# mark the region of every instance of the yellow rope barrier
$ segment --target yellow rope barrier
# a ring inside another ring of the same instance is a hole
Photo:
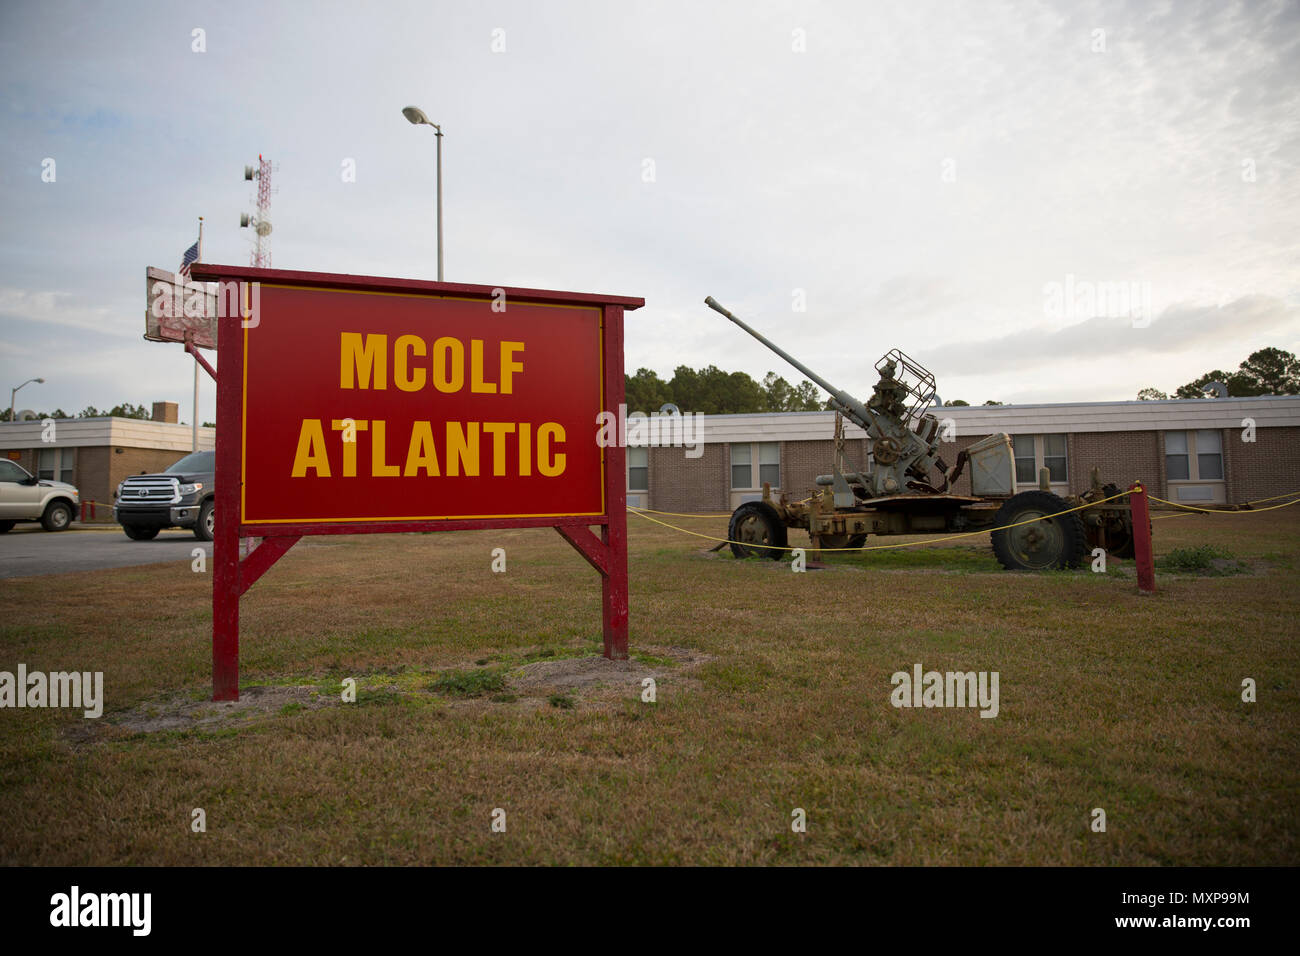
[[[1037,522],[1093,507],[1129,495],[1128,490],[1112,496],[1054,513],[1033,518],[996,528],[987,528],[935,538],[927,536],[925,540],[854,548],[826,548],[814,549],[826,552],[883,550],[937,543],[986,534]],[[712,541],[739,545],[750,548],[758,548],[782,551],[791,550],[788,546],[784,547],[739,541],[707,535],[675,526],[651,517],[633,508],[627,509],[644,519],[682,533]]]
[[[1287,507],[1300,503],[1300,497],[1285,503],[1264,508],[1256,508],[1252,507],[1246,510],[1233,511],[1222,509],[1208,509],[1189,506],[1148,495],[1151,500],[1174,507],[1186,512],[1195,512],[1218,515],[1227,514],[1241,514],[1260,513]],[[1276,500],[1287,495],[1279,495],[1271,498],[1258,499],[1262,501]],[[1247,502],[1248,505],[1253,505],[1253,502]],[[1294,492],[1290,494],[1300,494],[1300,492]]]
[[[1289,498],[1298,494],[1300,494],[1300,492],[1288,492],[1285,494],[1274,494],[1274,496],[1270,498],[1256,498],[1252,501],[1244,502],[1248,505],[1257,505],[1262,501],[1277,501],[1278,498]]]

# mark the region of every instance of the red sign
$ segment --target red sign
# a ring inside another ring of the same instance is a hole
[[[213,698],[238,699],[239,597],[304,535],[553,526],[601,575],[604,652],[611,659],[627,658],[628,610],[624,448],[598,442],[600,415],[617,416],[623,400],[623,313],[645,304],[634,298],[194,263],[191,272],[197,282],[216,282],[219,373],[193,354],[218,381],[213,570]],[[260,539],[241,560],[240,538]]]
[[[244,369],[240,521],[245,524],[272,524],[604,515],[603,450],[596,444],[597,418],[603,408],[602,309],[595,305],[515,302],[508,300],[329,290],[263,284],[260,297],[261,320],[241,328]]]

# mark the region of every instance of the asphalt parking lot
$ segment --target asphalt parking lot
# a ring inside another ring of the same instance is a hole
[[[71,530],[60,532],[46,532],[37,525],[21,525],[0,536],[0,578],[9,578],[68,573],[177,561],[193,561],[193,548],[202,547],[209,559],[212,553],[212,543],[198,541],[190,531],[164,530],[152,541],[131,541],[118,526],[84,528],[75,524]]]

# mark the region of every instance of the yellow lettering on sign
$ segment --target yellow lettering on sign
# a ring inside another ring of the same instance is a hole
[[[426,371],[422,366],[415,369],[415,374],[408,375],[408,350],[414,356],[422,357],[426,356],[426,347],[423,339],[414,335],[402,335],[394,342],[394,381],[398,388],[404,391],[417,391],[426,385]]]
[[[386,368],[387,334],[365,334],[343,331],[340,342],[340,387],[344,389],[369,389],[386,390]]]
[[[523,362],[515,361],[513,357],[515,353],[524,351],[524,343],[516,342],[502,341],[500,345],[500,388],[501,394],[512,394],[512,378],[515,372],[523,372]]]
[[[556,477],[564,472],[566,457],[564,453],[553,453],[550,446],[552,437],[559,443],[563,443],[565,439],[565,430],[559,423],[547,422],[539,427],[537,433],[538,459],[538,469],[540,474],[547,477]]]
[[[462,465],[466,476],[475,477],[479,476],[479,423],[475,422],[468,423],[469,432],[467,437],[464,424],[457,422],[448,422],[446,426],[446,469],[448,478],[460,475]]]
[[[483,378],[483,341],[475,338],[471,343],[471,393],[493,394],[497,392],[497,387],[495,383],[485,382]]]
[[[347,434],[348,428],[345,423],[350,420],[344,420],[334,419],[332,423],[332,429],[336,431],[343,431],[343,452],[342,477],[356,477],[356,449],[355,432],[368,430],[368,420],[352,420],[353,432],[350,441]]]
[[[305,477],[308,468],[315,469],[318,477],[330,477],[331,473],[320,419],[304,419],[300,428],[300,433],[291,476],[296,477]]]
[[[514,433],[516,424],[505,422],[485,422],[482,426],[484,432],[493,435],[493,476],[505,476],[505,435]]]
[[[531,464],[532,460],[531,431],[532,427],[531,423],[524,422],[519,424],[519,445],[520,455],[519,472],[520,476],[531,476],[532,472]]]
[[[374,420],[371,426],[372,437],[371,448],[372,452],[371,473],[373,477],[388,477],[400,475],[399,466],[386,464],[385,456],[385,433],[386,423],[381,420]]]
[[[464,383],[464,353],[463,344],[457,339],[449,337],[441,337],[434,342],[432,359],[433,381],[435,387],[439,392],[450,393],[460,391]]]
[[[404,477],[416,476],[418,471],[423,467],[426,477],[436,477],[440,476],[433,436],[430,421],[414,421],[405,466],[403,472]]]

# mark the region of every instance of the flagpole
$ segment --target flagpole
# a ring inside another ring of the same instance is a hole
[[[199,372],[200,368],[198,360],[197,353],[192,356],[194,365],[193,376],[192,447],[192,452],[197,452],[199,448],[198,432],[199,428]],[[203,262],[203,217],[199,216],[198,261]],[[206,294],[204,300],[206,305]]]

